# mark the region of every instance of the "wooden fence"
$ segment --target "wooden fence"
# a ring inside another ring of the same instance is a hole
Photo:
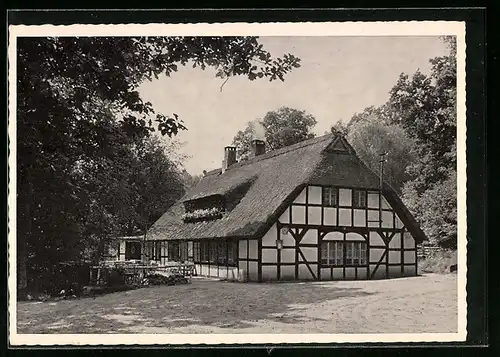
[[[424,259],[429,256],[437,252],[442,251],[444,250],[438,246],[429,246],[421,245],[417,247],[417,258],[422,259]]]

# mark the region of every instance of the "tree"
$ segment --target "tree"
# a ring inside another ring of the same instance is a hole
[[[129,188],[126,180],[131,149],[137,148],[156,130],[163,135],[173,136],[186,128],[176,113],[169,116],[155,112],[150,103],[143,101],[136,89],[142,81],[174,74],[179,64],[202,68],[213,67],[219,76],[228,77],[242,75],[251,80],[262,78],[283,80],[286,73],[300,66],[300,60],[289,53],[282,58],[273,58],[254,37],[62,37],[58,38],[19,38],[17,42],[17,179],[17,194],[18,282],[20,289],[26,286],[26,262],[33,268],[48,269],[56,262],[73,257],[79,246],[89,237],[87,221],[98,222],[100,229],[107,226],[107,235],[116,224],[115,218],[133,214],[119,211],[136,202],[131,195],[122,195]],[[104,181],[113,183],[109,188],[97,186],[99,174]],[[124,173],[106,178],[109,173],[117,173],[119,168]],[[95,173],[84,168],[96,169]]]
[[[317,123],[316,119],[311,115],[302,110],[299,110],[286,107],[281,107],[274,111],[269,111],[262,120],[259,119],[253,122],[249,122],[244,130],[237,133],[233,140],[233,145],[236,146],[238,155],[240,161],[248,159],[251,153],[251,143],[252,139],[257,138],[265,139],[268,150],[274,150],[294,144],[314,137],[316,135],[310,131]]]
[[[374,172],[379,173],[380,169],[380,154],[385,152],[388,153],[384,167],[384,180],[388,182],[399,194],[401,194],[404,183],[413,178],[406,172],[406,168],[415,161],[412,151],[414,143],[402,127],[393,124],[387,125],[379,121],[371,120],[359,122],[350,128],[347,138],[362,161],[366,163]]]
[[[429,238],[431,243],[447,248],[456,249],[457,239],[457,214],[456,195],[457,177],[455,171],[451,171],[448,177],[443,181],[433,185],[428,189],[419,195],[412,180],[405,185],[405,192],[404,196],[406,205],[413,212],[420,222],[422,228]]]
[[[413,184],[419,195],[432,185],[446,180],[450,173],[456,166],[456,51],[453,39],[445,38],[450,50],[449,55],[431,59],[431,74],[427,76],[418,71],[411,77],[402,74],[390,94],[391,107],[397,111],[400,124],[404,127],[408,134],[416,140],[416,144],[414,148],[416,157],[421,158],[407,169],[410,174],[416,176],[416,180]]]
[[[456,43],[454,37],[443,37],[449,49],[448,55],[430,59],[431,71],[428,76],[417,70],[412,76],[402,73],[390,93],[388,101],[383,106],[366,108],[363,112],[355,114],[347,125],[348,139],[359,155],[372,169],[378,170],[378,155],[381,151],[389,153],[385,167],[385,178],[397,191],[402,192],[404,201],[421,225],[424,231],[431,241],[446,247],[456,247],[456,111]]]
[[[330,133],[338,135],[345,137],[348,135],[349,131],[349,129],[347,125],[343,122],[340,120],[330,127]],[[324,133],[327,134],[328,134],[328,132]]]

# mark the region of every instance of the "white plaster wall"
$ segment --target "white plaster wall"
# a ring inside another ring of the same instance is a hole
[[[295,267],[293,266],[281,266],[280,269],[280,280],[294,280],[295,278]]]
[[[339,216],[338,221],[339,221],[338,225],[341,226],[351,226],[352,224],[351,209],[339,208]]]
[[[368,192],[368,198],[367,202],[368,208],[379,208],[379,193],[373,192]]]
[[[308,262],[317,261],[317,250],[316,248],[308,247],[301,247],[300,250]],[[303,259],[301,255],[299,253],[299,261],[302,261]]]
[[[397,214],[395,216],[395,224],[396,222],[395,228],[396,228],[400,229],[404,227],[404,224],[403,223]]]
[[[405,249],[404,254],[404,263],[406,264],[411,263],[415,263],[415,251],[406,251]]]
[[[394,228],[394,217],[392,212],[384,211],[382,213],[382,227],[385,228]]]
[[[273,224],[272,226],[266,233],[263,237],[262,240],[262,245],[265,246],[276,246],[277,234],[277,229],[276,224]]]
[[[249,276],[250,281],[255,281],[259,280],[258,262],[251,262],[248,264],[248,268]]]
[[[398,251],[389,251],[389,263],[401,263],[401,253]]]
[[[391,240],[389,243],[389,247],[392,248],[400,248],[401,246],[401,235],[398,233],[396,233],[396,234]]]
[[[323,238],[323,240],[343,240],[343,233],[339,232],[328,232]]]
[[[379,217],[379,211],[372,210],[368,210],[368,227],[379,227],[379,221],[378,223]]]
[[[321,225],[321,219],[322,207],[310,206],[308,208],[308,224],[315,225]]]
[[[373,279],[384,279],[386,276],[386,269],[385,265],[381,265],[374,274]],[[371,265],[370,268],[370,272],[373,272],[375,269],[375,265]]]
[[[371,262],[375,263],[379,261],[385,251],[384,249],[370,248],[370,262]],[[385,257],[384,260],[385,262]]]
[[[366,210],[356,209],[354,209],[354,224],[352,225],[359,227],[365,227],[366,225]]]
[[[289,214],[290,216],[289,208],[287,208],[284,212],[279,219],[280,222],[286,224],[290,223]]]
[[[275,249],[267,249],[263,248],[262,251],[262,262],[265,263],[276,263],[277,261],[277,250]]]
[[[331,280],[331,269],[329,268],[321,268],[321,280]]]
[[[367,268],[362,268],[358,267],[357,269],[358,279],[362,280],[367,279]]]
[[[392,208],[388,203],[385,198],[385,197],[382,196],[382,208],[385,209],[392,209]]]
[[[347,280],[351,280],[355,279],[355,268],[353,267],[346,267],[345,272],[345,279]]]
[[[350,189],[345,189],[341,188],[340,190],[339,188],[339,205],[342,206],[351,206],[352,204],[352,190]]]
[[[318,231],[315,229],[309,229],[305,234],[301,241],[300,240],[300,244],[317,244]]]
[[[361,234],[353,232],[349,232],[347,233],[346,234],[346,240],[353,240],[365,242],[366,241],[364,237]]]
[[[396,277],[400,277],[402,275],[401,272],[401,266],[389,266],[389,277],[393,278]]]
[[[409,232],[405,232],[404,235],[404,248],[407,249],[414,249],[415,247],[415,241],[412,236]]]
[[[336,280],[342,280],[343,278],[343,268],[333,268],[333,279]]]
[[[258,259],[258,240],[249,240],[249,258],[252,259]]]
[[[324,209],[324,220],[323,224],[326,225],[332,225],[332,226],[337,224],[336,215],[337,217],[337,210],[336,208],[326,207]]]
[[[378,233],[374,232],[369,232],[369,237],[370,245],[384,246],[385,244],[382,238]]]
[[[304,206],[292,206],[292,223],[295,224],[305,224],[305,214],[306,214]]]
[[[247,240],[239,240],[239,258],[242,259],[246,259],[247,257]]]
[[[272,281],[277,279],[277,267],[275,266],[262,266],[262,279],[265,281]]]
[[[286,263],[294,263],[295,261],[295,249],[281,249],[280,253],[281,255],[281,262]]]
[[[304,188],[293,202],[296,203],[306,203],[306,188]]]
[[[308,203],[317,204],[321,204],[322,202],[322,188],[319,186],[308,186],[309,191],[308,194]]]
[[[293,234],[289,233],[285,235],[283,234],[280,235],[280,238],[283,242],[283,246],[286,247],[294,247],[295,245],[295,240],[292,235]]]
[[[299,264],[299,280],[314,280],[314,278],[308,268],[306,264]],[[317,270],[317,266],[315,265],[310,265],[311,268],[313,272],[316,272]]]
[[[415,266],[404,266],[404,275],[407,276],[415,276],[417,274],[415,268]]]

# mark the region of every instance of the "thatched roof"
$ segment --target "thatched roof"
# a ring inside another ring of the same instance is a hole
[[[147,234],[147,239],[161,240],[215,238],[226,237],[247,238],[258,238],[264,234],[298,193],[308,184],[347,186],[378,190],[380,178],[358,159],[353,149],[344,139],[332,134],[328,134],[277,150],[266,153],[249,160],[233,165],[223,173],[221,169],[208,172],[199,183],[167,211],[150,229]],[[182,215],[185,211],[184,202],[202,199],[209,197],[222,197],[235,201],[228,204],[232,207],[220,219],[190,223],[183,222]],[[395,192],[386,184],[383,189],[388,193],[387,198],[395,208],[404,211],[402,219],[418,242],[426,238]],[[340,139],[348,149],[349,153],[341,153],[329,149]]]

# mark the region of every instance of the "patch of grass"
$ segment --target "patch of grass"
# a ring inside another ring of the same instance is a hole
[[[457,264],[456,250],[438,250],[431,253],[424,258],[421,258],[419,262],[419,267],[422,272],[429,273],[434,273],[443,274],[450,273],[450,267]]]

